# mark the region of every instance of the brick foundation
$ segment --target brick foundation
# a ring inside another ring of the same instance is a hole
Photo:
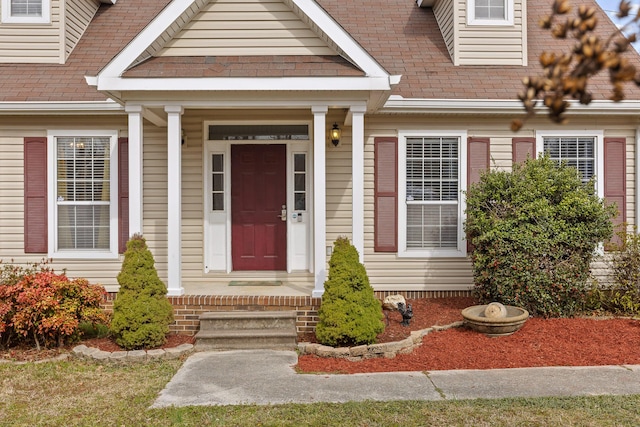
[[[195,335],[199,329],[199,315],[205,312],[216,311],[259,311],[263,310],[286,311],[297,311],[297,329],[298,335],[313,332],[318,321],[318,310],[322,299],[309,296],[267,296],[209,295],[185,295],[168,297],[174,308],[174,322],[170,327],[171,332],[184,335]],[[376,291],[375,296],[382,301],[387,295],[400,294],[409,299],[427,298],[466,297],[471,295],[470,291]],[[112,312],[116,293],[107,293],[102,306],[108,312]]]

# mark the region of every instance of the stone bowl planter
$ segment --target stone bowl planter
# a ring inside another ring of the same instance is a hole
[[[511,306],[504,306],[506,313],[501,317],[490,317],[486,315],[488,305],[479,305],[466,308],[461,312],[464,319],[464,324],[474,330],[485,334],[491,337],[507,336],[512,334],[521,328],[529,317],[528,311],[522,308]]]

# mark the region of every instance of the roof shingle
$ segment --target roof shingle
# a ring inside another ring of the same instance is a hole
[[[522,87],[521,81],[524,76],[539,74],[540,70],[537,59],[543,50],[567,51],[572,42],[552,39],[548,33],[538,27],[537,22],[548,9],[547,3],[540,0],[528,1],[528,66],[453,66],[431,8],[418,8],[413,0],[369,0],[364,14],[361,3],[338,0],[318,0],[319,4],[329,13],[391,74],[402,74],[401,82],[394,89],[393,93],[408,98],[439,99],[514,99]],[[0,64],[0,101],[104,101],[105,96],[86,84],[85,75],[94,76],[121,50],[168,4],[169,0],[120,0],[114,5],[102,5],[66,64]],[[362,72],[342,58],[329,56],[291,57],[266,56],[262,57],[210,57],[154,58],[128,71],[125,77],[239,77],[262,76],[361,76]],[[610,94],[609,76],[601,75],[591,80],[590,87],[598,99],[607,98]],[[607,35],[617,29],[593,0],[581,1],[597,6],[600,32]],[[629,99],[640,99],[640,89],[628,84],[626,90]],[[634,51],[628,55],[640,69],[640,56]]]

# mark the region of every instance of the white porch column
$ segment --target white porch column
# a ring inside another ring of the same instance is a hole
[[[128,159],[129,199],[129,237],[134,234],[143,232],[142,217],[143,219],[143,198],[142,194],[143,188],[143,127],[142,106],[138,105],[126,105],[125,110],[128,114]]]
[[[168,209],[167,235],[168,257],[168,295],[180,295],[184,294],[184,289],[181,284],[181,115],[184,109],[180,106],[165,106],[165,110],[168,116],[167,123],[168,167],[167,171]]]
[[[315,276],[315,282],[314,289],[312,293],[312,297],[320,297],[324,292],[324,283],[326,279],[326,252],[325,248],[326,240],[326,142],[326,115],[328,111],[328,106],[314,106],[312,109],[314,119],[313,126],[314,130],[313,145],[313,177],[314,181],[313,196],[313,245],[314,249],[313,261],[313,265]]]
[[[359,261],[364,264],[364,114],[366,110],[366,106],[352,106],[350,110],[352,114],[352,196],[352,242],[359,254]]]

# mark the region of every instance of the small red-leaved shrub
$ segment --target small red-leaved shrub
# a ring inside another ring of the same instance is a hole
[[[90,285],[86,279],[70,279],[65,275],[56,274],[50,270],[37,273],[26,275],[14,284],[0,284],[0,346],[8,347],[21,342],[34,343],[38,348],[42,346],[48,347],[55,345],[61,346],[78,335],[80,322],[88,322],[93,324],[104,323],[108,321],[107,315],[100,307],[105,289],[101,286]]]

